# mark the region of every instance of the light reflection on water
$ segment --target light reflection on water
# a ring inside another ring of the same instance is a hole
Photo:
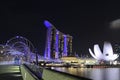
[[[69,68],[61,67],[57,68],[59,67],[54,67],[53,69],[64,72],[79,76],[80,76],[88,78],[95,80],[120,80],[120,68]]]

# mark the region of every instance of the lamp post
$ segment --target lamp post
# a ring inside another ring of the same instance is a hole
[[[38,53],[37,49],[35,49],[36,61],[36,65],[38,65]]]

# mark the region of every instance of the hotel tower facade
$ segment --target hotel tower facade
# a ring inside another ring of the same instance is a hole
[[[45,20],[44,23],[47,29],[46,39],[46,43],[45,48],[44,58],[49,59],[56,59],[60,58],[64,56],[68,56],[72,54],[72,36],[71,36],[67,34],[67,35],[61,32],[54,27],[49,21]]]

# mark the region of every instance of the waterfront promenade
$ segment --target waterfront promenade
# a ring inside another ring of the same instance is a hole
[[[27,65],[25,66],[24,64],[17,66],[19,65],[15,65],[9,64],[10,65],[4,64],[6,65],[0,65],[0,80],[57,80],[55,79],[60,80],[92,80],[87,78],[86,78],[73,75],[66,73],[64,73],[60,71],[50,70],[52,69],[41,68],[43,69],[42,74],[43,75],[37,74],[34,74],[37,72],[38,74],[38,70],[40,70],[40,68],[37,69],[32,67],[36,67],[35,65],[31,66],[31,69],[30,66],[31,64],[27,66]],[[39,76],[41,77],[38,77]]]
[[[0,80],[23,80],[20,70],[19,66],[15,65],[0,65]]]

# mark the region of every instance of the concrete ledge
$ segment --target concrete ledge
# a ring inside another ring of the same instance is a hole
[[[21,65],[20,67],[22,76],[23,78],[23,80],[43,80],[43,79],[39,77],[30,69],[28,69],[30,68],[24,65]]]

